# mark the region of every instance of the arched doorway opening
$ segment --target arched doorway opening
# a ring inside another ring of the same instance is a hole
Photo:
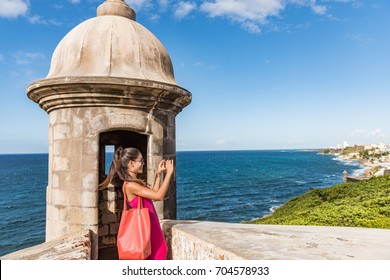
[[[98,253],[98,259],[118,259],[116,243],[116,239],[118,231],[120,219],[123,207],[122,181],[118,178],[115,178],[107,189],[101,190],[99,192],[99,204]],[[136,132],[124,130],[114,130],[101,133],[99,139],[99,183],[103,181],[107,176],[114,152],[118,147],[122,146],[123,148],[132,147],[139,149],[146,160],[147,158],[147,152],[148,136]],[[144,166],[143,179],[147,180],[147,159]]]

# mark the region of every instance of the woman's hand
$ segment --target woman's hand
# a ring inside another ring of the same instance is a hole
[[[164,171],[166,170],[166,160],[162,160],[159,164],[158,166],[157,175],[159,175]]]
[[[172,174],[174,171],[174,164],[173,160],[166,160],[165,162],[165,166],[167,174]]]

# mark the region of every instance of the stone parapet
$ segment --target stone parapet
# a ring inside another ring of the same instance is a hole
[[[76,233],[70,234],[54,240],[47,242],[25,249],[14,252],[0,257],[0,260],[91,260],[91,232],[88,230]]]
[[[339,227],[307,226],[257,225],[253,224],[239,224],[215,222],[164,220],[162,226],[167,238],[169,250],[169,258],[176,260],[219,260],[223,259],[272,260],[390,260],[390,229],[384,229]]]

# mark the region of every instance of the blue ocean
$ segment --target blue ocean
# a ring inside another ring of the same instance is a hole
[[[272,212],[276,208],[288,200],[306,192],[311,188],[324,188],[343,182],[343,177],[342,173],[345,169],[350,175],[361,171],[362,167],[353,162],[342,162],[329,155],[321,155],[314,151],[282,150],[264,151],[217,151],[177,152],[176,170],[177,188],[177,219],[185,219],[230,222],[241,222],[255,219]],[[48,154],[28,154],[26,155],[0,155],[0,256],[8,253],[44,242],[45,236],[46,191],[48,167]]]

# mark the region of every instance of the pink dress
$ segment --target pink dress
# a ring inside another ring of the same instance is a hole
[[[157,213],[154,207],[152,200],[147,198],[143,198],[143,207],[149,209],[151,228],[151,255],[146,259],[151,260],[165,260],[167,253],[167,248],[162,230],[160,224]],[[126,203],[133,208],[138,208],[138,201],[139,197],[137,195],[133,200]]]

